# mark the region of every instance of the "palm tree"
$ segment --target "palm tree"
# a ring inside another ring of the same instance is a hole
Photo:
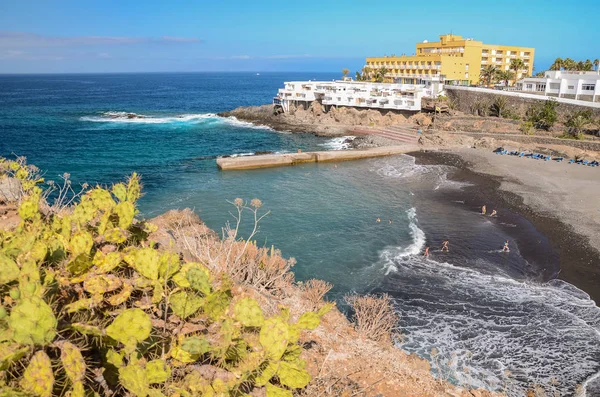
[[[363,77],[360,72],[357,71],[355,74],[355,80],[358,81],[362,81]]]
[[[563,62],[562,58],[556,58],[554,62],[550,67],[550,70],[554,70],[556,71],[561,70],[561,69],[564,65],[564,60]]]
[[[362,70],[362,76],[364,81],[368,81],[371,80],[371,68],[367,67],[364,67]]]
[[[492,81],[498,72],[500,70],[494,65],[489,65],[487,66],[481,70],[480,74],[481,78],[485,81],[487,86],[490,86]]]
[[[583,70],[586,71],[592,71],[593,69],[593,64],[591,60],[590,59],[586,59],[586,60],[583,64]]]
[[[567,58],[563,61],[563,65],[562,65],[565,70],[575,70],[576,68],[576,63],[573,59],[569,58]]]
[[[600,59],[596,58],[593,62],[593,63],[595,67],[596,71],[600,73]]]
[[[523,60],[518,58],[516,59],[511,59],[510,65],[510,69],[514,70],[514,80],[515,78],[514,84],[516,87],[517,80],[519,76],[519,71],[525,68],[525,64]]]
[[[346,77],[350,71],[348,70],[350,69],[345,68],[343,70],[342,68],[342,73],[344,78],[346,78]]]
[[[514,74],[512,71],[508,70],[501,70],[497,73],[497,77],[501,82],[502,80],[507,88],[510,80],[513,79]]]

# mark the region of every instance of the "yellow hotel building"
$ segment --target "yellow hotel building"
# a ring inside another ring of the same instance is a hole
[[[385,76],[402,83],[414,84],[420,79],[426,79],[434,77],[443,79],[446,84],[454,84],[467,85],[478,84],[480,80],[480,70],[489,65],[494,65],[501,70],[510,70],[510,60],[515,59],[522,59],[525,64],[525,68],[519,71],[517,79],[532,75],[534,60],[534,48],[486,44],[482,42],[452,34],[440,35],[440,42],[431,42],[425,41],[416,44],[416,54],[411,56],[396,56],[374,57],[367,58],[365,67],[372,69],[370,70],[385,68],[389,71]]]

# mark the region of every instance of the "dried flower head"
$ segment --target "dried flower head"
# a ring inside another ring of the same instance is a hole
[[[83,183],[82,186],[83,189],[87,189],[89,186],[89,184],[87,183]]]
[[[262,205],[262,203],[260,199],[254,198],[256,199],[252,199],[250,205],[251,203],[251,206],[257,209],[261,207]]]
[[[236,198],[234,201],[234,205],[238,207],[242,207],[244,204],[243,200],[240,198]]]
[[[64,173],[62,177],[65,179],[69,179],[70,177],[70,173]]]

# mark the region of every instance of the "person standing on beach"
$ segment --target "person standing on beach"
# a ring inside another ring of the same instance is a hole
[[[429,247],[426,247],[424,254],[424,257],[429,257]]]
[[[444,240],[442,244],[441,251],[442,252],[449,252],[449,246],[448,248],[449,240]]]
[[[483,205],[481,209],[481,214],[484,215],[486,214],[486,205]]]
[[[503,248],[503,252],[507,252],[511,251],[509,249],[509,241],[507,240],[504,245]]]

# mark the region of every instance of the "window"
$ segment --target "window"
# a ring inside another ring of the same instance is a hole
[[[585,91],[594,91],[595,87],[595,84],[582,84],[582,90]]]
[[[469,64],[466,64],[465,68],[468,72],[469,68]]]
[[[555,90],[560,89],[560,83],[550,83],[550,89]]]
[[[574,90],[575,88],[575,86],[571,85],[570,84],[567,88],[570,90]]]
[[[526,84],[526,88],[527,90],[531,90],[533,88],[533,84]]]
[[[536,88],[537,91],[541,91],[542,92],[546,90],[546,84],[538,84]]]

